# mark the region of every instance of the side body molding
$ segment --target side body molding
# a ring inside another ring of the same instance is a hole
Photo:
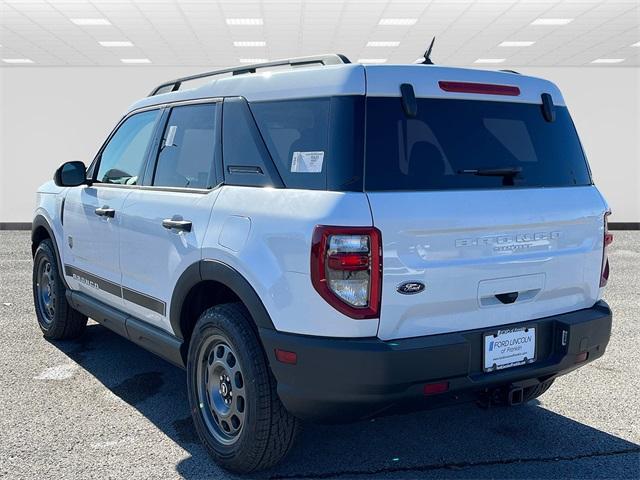
[[[217,260],[202,260],[187,268],[178,280],[172,296],[170,307],[170,322],[175,336],[180,339],[184,339],[181,324],[181,313],[186,299],[191,289],[202,281],[215,281],[227,287],[241,300],[249,311],[258,328],[274,330],[274,326],[265,307],[256,292],[250,284],[240,273],[230,266]]]

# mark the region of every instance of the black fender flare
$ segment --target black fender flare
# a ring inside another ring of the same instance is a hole
[[[31,235],[32,247],[32,254],[35,255],[36,247],[35,243],[37,240],[36,233],[40,228],[44,228],[52,242],[58,265],[58,269],[63,283],[66,288],[70,289],[66,281],[64,273],[64,265],[62,262],[56,238],[50,225],[46,218],[39,213],[34,219],[32,223]]]
[[[241,300],[248,310],[256,325],[260,329],[276,330],[269,315],[260,298],[249,282],[234,268],[222,262],[215,260],[200,260],[187,268],[178,279],[170,302],[170,323],[175,336],[183,341],[184,337],[181,327],[181,314],[185,300],[192,288],[202,281],[216,281],[226,286]]]

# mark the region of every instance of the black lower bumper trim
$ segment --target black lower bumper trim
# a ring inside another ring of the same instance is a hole
[[[527,387],[566,373],[600,357],[604,352],[609,340],[611,328],[611,312],[606,302],[599,302],[591,308],[531,321],[512,324],[508,327],[536,325],[537,360],[533,363],[485,374],[482,367],[482,335],[492,328],[389,341],[383,341],[377,338],[345,339],[307,336],[283,333],[268,329],[261,329],[260,333],[273,372],[278,382],[278,393],[286,408],[300,418],[319,421],[348,421],[376,415],[392,407],[405,405],[410,408],[427,408],[468,396],[472,393],[506,386]],[[447,393],[425,397],[423,390],[424,384],[446,380],[449,387]],[[275,359],[275,349],[297,352],[297,365],[283,364]]]

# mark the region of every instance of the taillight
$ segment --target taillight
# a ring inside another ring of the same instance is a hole
[[[381,291],[381,232],[374,227],[348,227],[316,226],[313,234],[311,254],[311,281],[317,292],[331,305],[343,314],[356,319],[377,318],[379,314]]]
[[[610,211],[607,211],[604,216],[604,228],[603,251],[603,256],[601,270],[600,283],[600,287],[605,287],[607,284],[609,278],[610,270],[607,252],[607,248],[613,241],[613,234],[610,233],[608,229],[608,218],[611,213]]]

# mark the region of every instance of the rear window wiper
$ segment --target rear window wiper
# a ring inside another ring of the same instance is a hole
[[[478,176],[494,176],[509,177],[513,177],[517,175],[522,172],[522,167],[504,167],[502,168],[471,169],[459,170],[458,173],[461,174],[470,174]]]

